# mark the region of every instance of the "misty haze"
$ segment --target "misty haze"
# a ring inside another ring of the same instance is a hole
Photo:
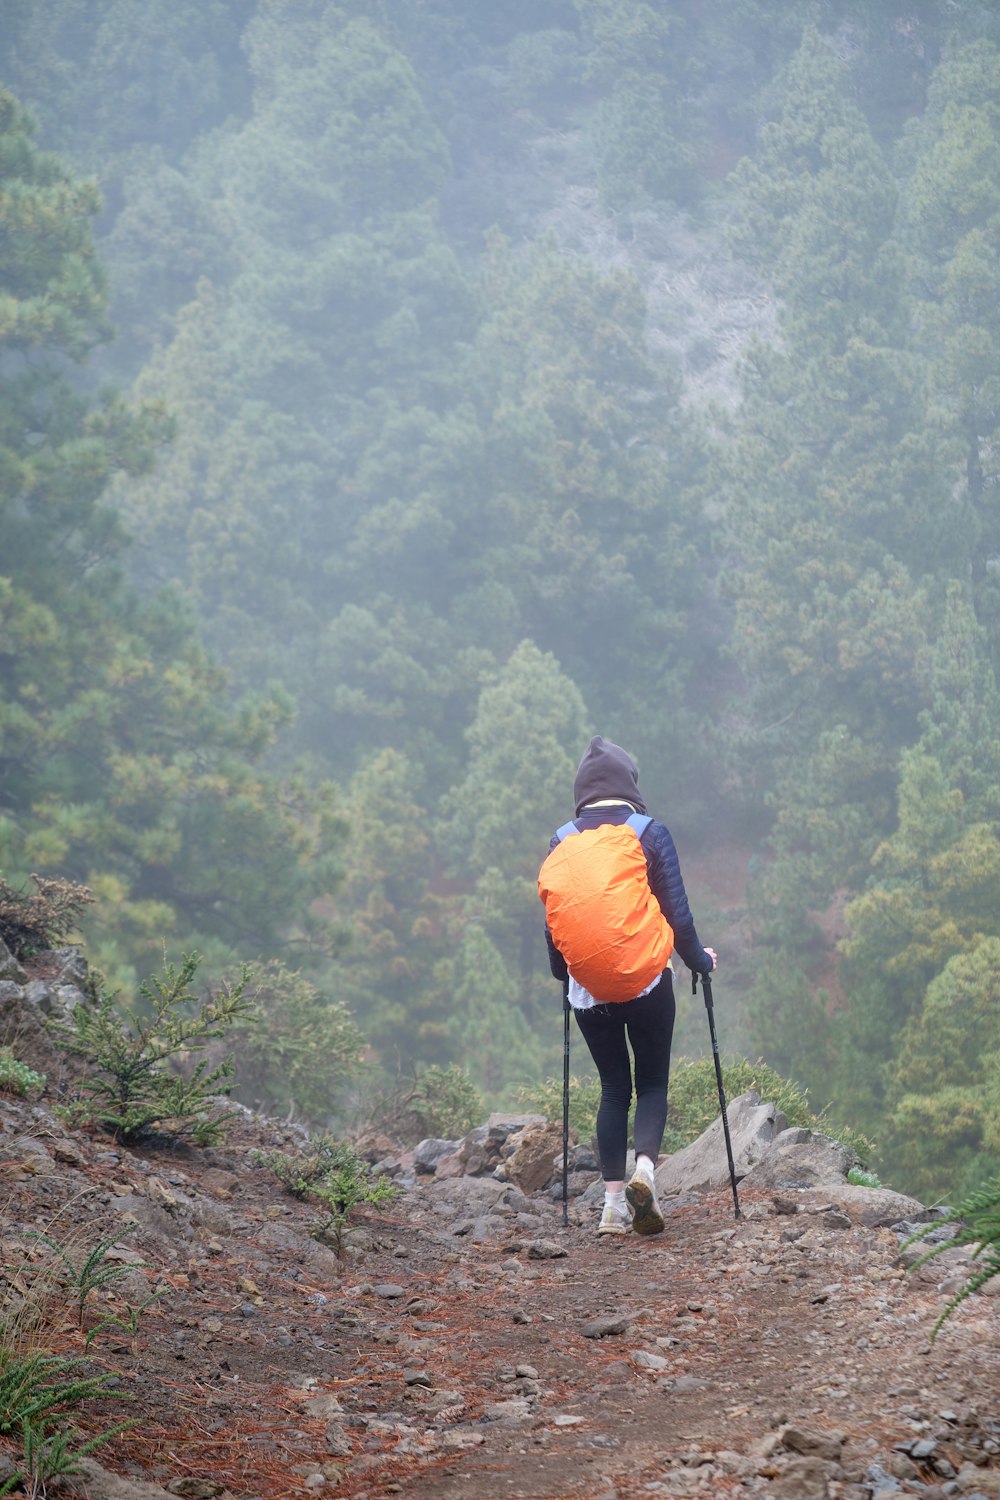
[[[591,735],[604,735],[636,757],[646,803],[673,831],[700,932],[719,952],[715,1013],[733,1091],[775,1078],[895,1188],[931,1200],[979,1189],[1000,1166],[1000,13],[990,4],[678,0],[0,0],[0,874],[4,897],[67,881],[74,927],[106,991],[136,996],[150,975],[197,952],[197,986],[252,966],[257,1021],[234,1014],[235,1097],[253,1108],[333,1131],[418,1117],[424,1135],[452,1135],[501,1108],[559,1112],[561,992],[548,970],[536,878]],[[680,965],[674,1059],[704,1059],[709,1043],[703,1006]],[[574,1087],[593,1085],[579,1046]]]

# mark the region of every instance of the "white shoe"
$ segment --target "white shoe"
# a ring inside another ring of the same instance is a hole
[[[654,1177],[652,1171],[643,1165],[637,1168],[625,1189],[625,1196],[632,1213],[632,1226],[636,1233],[643,1235],[654,1235],[663,1232],[665,1225],[664,1219],[656,1198]]]
[[[597,1232],[599,1235],[607,1235],[624,1236],[632,1226],[632,1216],[625,1202],[618,1204],[605,1202]]]

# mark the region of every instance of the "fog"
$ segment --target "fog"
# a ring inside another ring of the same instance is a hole
[[[548,975],[535,878],[553,829],[570,815],[573,769],[594,732],[631,750],[648,807],[673,830],[700,936],[721,952],[715,999],[723,1052],[765,1061],[808,1090],[814,1107],[876,1139],[885,1165],[916,1192],[978,1182],[1000,1165],[995,1103],[1000,1034],[998,427],[1000,420],[1000,22],[991,6],[647,0],[238,0],[199,6],[160,0],[4,0],[0,80],[34,120],[34,142],[8,106],[4,177],[45,213],[7,207],[6,290],[23,311],[8,319],[0,391],[5,496],[0,522],[0,875],[15,881],[38,869],[88,883],[87,944],[110,980],[134,986],[167,944],[219,969],[243,959],[285,966],[267,992],[274,1035],[292,1033],[288,996],[319,1026],[296,1081],[262,1046],[247,1098],[322,1121],[423,1068],[459,1066],[489,1103],[514,1103],[559,1068],[560,989]],[[683,974],[676,1051],[705,1052],[704,1014]],[[348,1020],[364,1041],[366,1082],[321,1028]],[[38,151],[57,153],[59,191]]]

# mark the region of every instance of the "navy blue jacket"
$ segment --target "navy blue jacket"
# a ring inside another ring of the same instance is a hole
[[[674,933],[674,950],[691,971],[703,974],[712,971],[712,960],[698,938],[681,874],[678,856],[671,834],[665,825],[653,819],[640,839],[646,856],[650,887]],[[585,808],[573,822],[581,831],[607,824],[623,824],[634,810],[626,803],[606,806]],[[545,929],[551,972],[558,980],[565,980],[568,975],[565,959],[556,947],[546,924]],[[552,836],[550,851],[559,843],[558,837]]]

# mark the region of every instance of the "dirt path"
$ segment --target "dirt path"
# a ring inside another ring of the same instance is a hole
[[[384,1216],[361,1212],[346,1262],[308,1236],[312,1210],[283,1193],[253,1152],[264,1141],[258,1126],[238,1132],[224,1150],[133,1154],[111,1150],[106,1141],[66,1135],[42,1112],[0,1107],[0,1167],[6,1182],[3,1264],[37,1265],[38,1247],[25,1249],[24,1230],[33,1227],[85,1246],[133,1219],[135,1230],[116,1248],[130,1272],[87,1307],[87,1326],[158,1289],[132,1340],[113,1327],[92,1340],[88,1354],[120,1381],[120,1393],[80,1414],[84,1431],[96,1431],[126,1414],[137,1426],[98,1455],[105,1467],[198,1500],[267,1500],[310,1494],[357,1500],[397,1495],[432,1500],[612,1500],[612,1496],[770,1496],[772,1500],[870,1500],[882,1481],[933,1500],[950,1492],[1000,1494],[1000,1300],[982,1295],[965,1303],[933,1346],[927,1339],[945,1298],[935,1283],[898,1269],[896,1236],[821,1213],[778,1214],[770,1197],[744,1195],[745,1219],[735,1225],[728,1192],[673,1207],[660,1238],[599,1241],[591,1211],[564,1230],[558,1203],[513,1193],[483,1209],[483,1179],[427,1184],[402,1195]],[[84,1335],[58,1306],[50,1310],[45,1346],[82,1354]],[[979,1462],[977,1491],[962,1466]],[[909,1457],[893,1447],[923,1442]]]

